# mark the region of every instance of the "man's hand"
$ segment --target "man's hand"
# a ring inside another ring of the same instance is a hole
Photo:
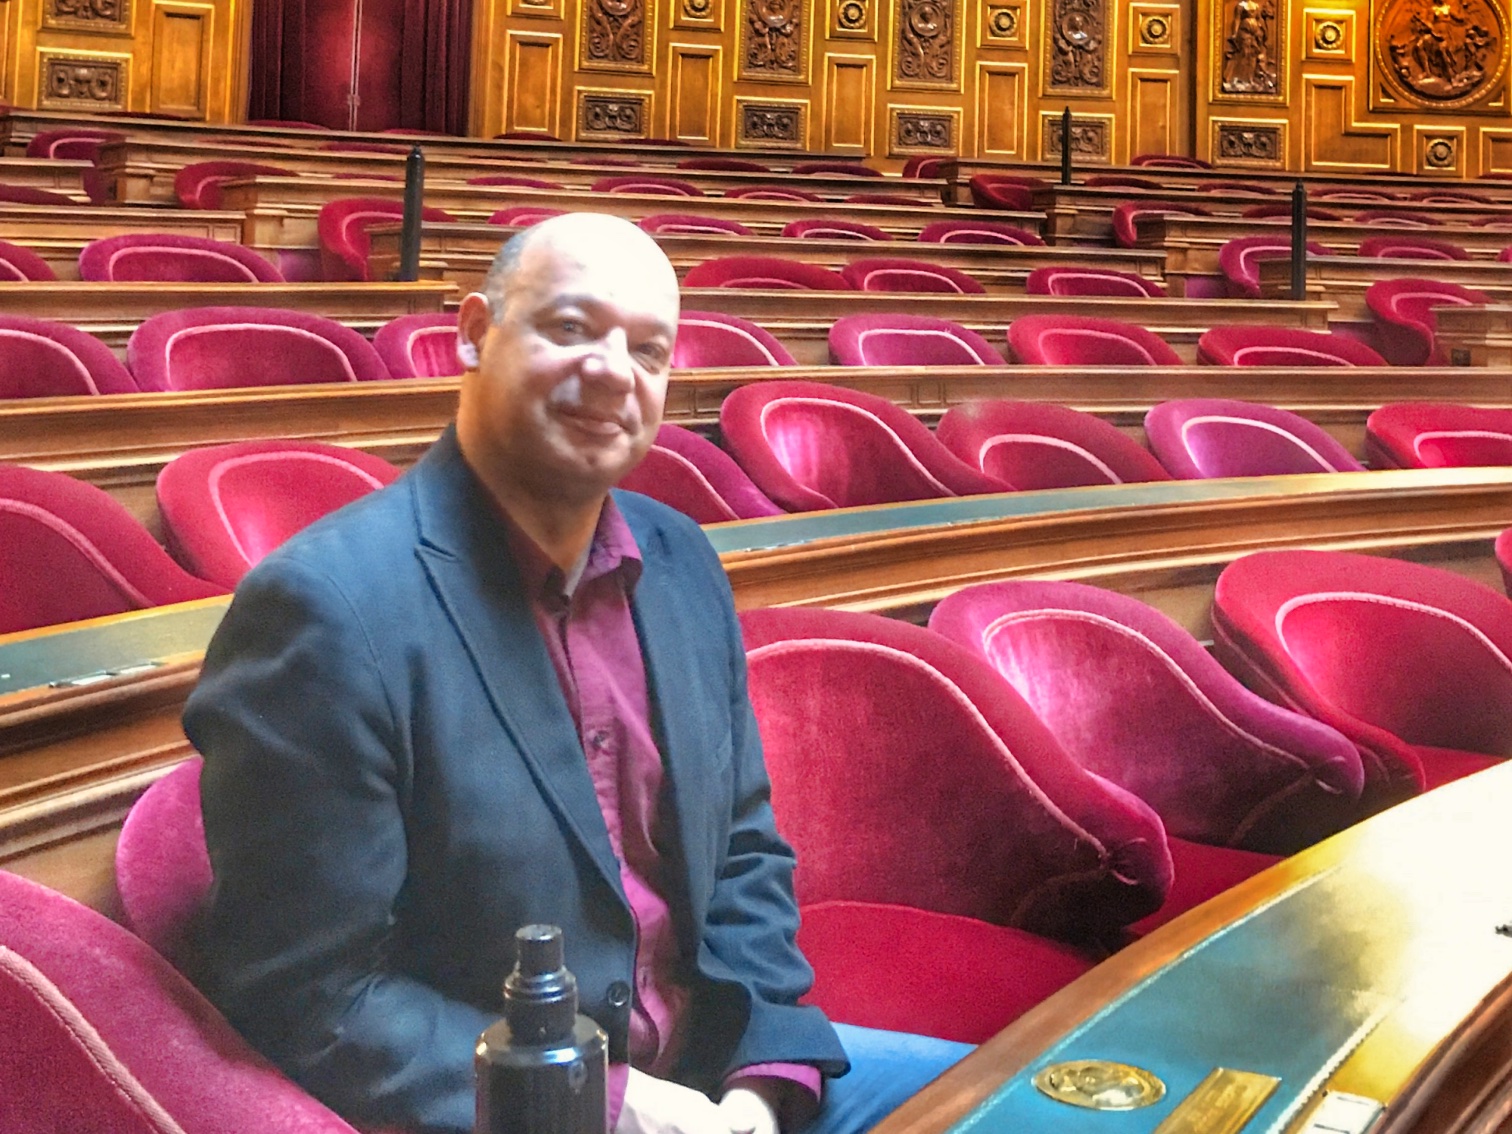
[[[630,1068],[623,1103],[614,1134],[732,1134],[732,1128],[725,1111],[699,1091]],[[761,1134],[775,1134],[775,1123]]]
[[[775,1109],[764,1095],[748,1087],[736,1086],[726,1091],[718,1107],[732,1134],[779,1134],[779,1125]]]

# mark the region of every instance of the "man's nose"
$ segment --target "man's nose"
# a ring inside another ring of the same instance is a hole
[[[634,368],[626,333],[622,328],[612,328],[593,344],[593,348],[585,362],[584,371],[585,377],[626,390],[634,387]]]

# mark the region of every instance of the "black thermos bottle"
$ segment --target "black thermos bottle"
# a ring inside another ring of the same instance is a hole
[[[577,1013],[578,997],[575,977],[564,967],[562,929],[552,925],[527,925],[516,932],[517,964],[504,983],[505,1016],[481,1034],[476,1050],[476,1134],[607,1134],[607,1037],[594,1021]]]

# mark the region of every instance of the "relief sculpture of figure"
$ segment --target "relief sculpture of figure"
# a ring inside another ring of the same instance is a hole
[[[1271,94],[1278,90],[1278,71],[1270,52],[1270,29],[1274,16],[1271,0],[1235,0],[1227,27],[1223,67],[1222,90],[1228,93]]]
[[[1487,60],[1496,42],[1495,34],[1475,19],[1473,11],[1450,0],[1441,0],[1410,13],[1402,34],[1389,40],[1389,51],[1394,70],[1401,81],[1413,90],[1428,97],[1453,98],[1472,90],[1485,78]]]

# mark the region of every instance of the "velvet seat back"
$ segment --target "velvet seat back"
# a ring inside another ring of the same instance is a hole
[[[16,466],[0,466],[0,634],[112,615],[224,594],[224,588],[194,577],[179,567],[125,508],[99,488],[57,473]]]
[[[951,321],[930,317],[899,314],[859,314],[842,317],[832,324],[828,336],[830,355],[835,364],[849,366],[941,366],[1004,365],[1003,357],[979,334]]]
[[[795,365],[794,359],[776,338],[759,326],[737,316],[685,309],[681,313],[671,364],[674,369]]]
[[[640,194],[666,196],[701,197],[705,195],[702,189],[690,182],[680,179],[649,174],[625,174],[601,178],[592,183],[590,191],[596,193],[623,194]]]
[[[1065,750],[1086,769],[1132,792],[1157,810],[1169,834],[1205,844],[1287,855],[1357,819],[1365,775],[1356,746],[1335,730],[1271,704],[1238,684],[1181,626],[1142,602],[1107,590],[1071,582],[1014,581],[971,586],[944,598],[931,615],[930,628],[984,659],[1020,694]]]
[[[285,279],[279,270],[257,253],[238,244],[179,234],[127,233],[92,241],[81,250],[79,257],[80,278],[86,281],[111,282],[282,283]]]
[[[141,390],[179,390],[383,380],[390,374],[369,342],[356,332],[334,321],[302,312],[272,308],[208,307],[166,312],[145,319],[132,334],[127,345],[128,364]]]
[[[1385,360],[1375,351],[1360,341],[1341,334],[1311,331],[1300,328],[1256,325],[1229,325],[1213,327],[1203,333],[1198,342],[1198,361],[1203,364],[1225,366],[1257,366],[1283,368],[1330,366],[1385,366]]]
[[[520,205],[507,207],[496,211],[487,218],[486,223],[505,226],[528,227],[542,220],[565,214],[563,210],[539,206]]]
[[[1151,453],[1106,421],[1063,406],[1018,401],[992,400],[966,403],[947,410],[936,429],[936,437],[958,457],[1017,491],[1070,487],[1157,481],[1172,479]]]
[[[197,575],[232,589],[252,566],[291,536],[323,516],[397,479],[401,470],[381,459],[354,449],[314,442],[284,441],[251,441],[190,450],[166,464],[157,478],[157,501],[168,544],[178,559]]]
[[[111,187],[106,184],[98,168],[101,148],[106,143],[123,141],[126,135],[118,131],[78,126],[71,126],[57,129],[38,131],[27,144],[25,156],[35,158],[81,160],[89,162],[92,167],[83,171],[81,177],[82,186],[92,203],[99,204],[109,199]]]
[[[807,511],[1006,491],[1004,486],[962,462],[942,446],[922,423],[891,401],[869,394],[811,382],[770,381],[744,385],[730,392],[721,406],[721,429],[725,444],[747,474],[770,499],[789,511]]]
[[[1376,409],[1366,421],[1366,447],[1374,465],[1381,467],[1411,468],[1512,467],[1512,411],[1439,403],[1397,403]]]
[[[516,175],[503,175],[495,174],[468,178],[466,183],[470,185],[547,189],[555,190],[564,188],[561,183],[545,179]]]
[[[1029,211],[1033,206],[1033,195],[1035,191],[1046,187],[1049,183],[1039,177],[1007,174],[981,173],[969,177],[968,188],[974,205],[979,208],[1018,211]]]
[[[936,221],[924,226],[919,232],[917,240],[923,243],[1003,244],[1029,246],[1043,246],[1045,242],[1038,235],[1020,227],[997,221],[975,219]]]
[[[1500,571],[1503,582],[1503,589],[1512,596],[1512,527],[1504,530],[1499,534],[1494,543],[1494,555]]]
[[[1031,315],[1018,318],[1008,327],[1007,340],[1012,359],[1025,365],[1072,366],[1172,366],[1181,364],[1181,360],[1172,348],[1156,335],[1142,327],[1112,320],[1065,315]]]
[[[135,380],[103,342],[67,324],[22,316],[0,315],[0,399],[130,393],[139,391]]]
[[[370,245],[367,228],[374,223],[403,221],[403,204],[397,200],[378,198],[338,198],[323,205],[318,215],[317,224],[324,278],[331,281],[367,281],[371,279],[367,262]],[[425,206],[421,211],[423,221],[445,223],[454,219],[447,211]]]
[[[727,453],[694,432],[672,424],[663,424],[644,460],[618,483],[620,488],[645,494],[684,513],[701,525],[779,515],[784,511],[766,497]]]
[[[748,656],[751,698],[762,737],[778,830],[794,845],[799,865],[795,885],[800,904],[845,900],[895,903],[1063,937],[1083,937],[1113,930],[1160,906],[1170,885],[1171,867],[1161,824],[1145,803],[1075,764],[1025,705],[984,663],[935,634],[900,621],[849,612],[794,609],[747,611],[741,618]]]
[[[1289,551],[1257,553],[1236,561],[1223,571],[1215,590],[1213,620],[1223,660],[1251,684],[1337,728],[1357,744],[1382,801],[1394,800],[1512,753],[1512,601],[1483,585],[1446,570],[1389,558],[1333,552]]]
[[[1076,296],[1100,296],[1146,298],[1164,297],[1167,291],[1159,284],[1132,273],[1098,268],[1044,266],[1030,271],[1025,283],[1026,294],[1067,297]]]
[[[1164,153],[1144,153],[1132,156],[1129,163],[1134,166],[1142,166],[1156,168],[1200,169],[1213,169],[1212,162],[1184,155],[1176,155]]]
[[[131,808],[122,825],[115,852],[115,883],[121,903],[121,923],[174,965],[179,965],[189,927],[212,886],[213,874],[205,840],[199,790],[202,757],[193,756],[153,783]]]
[[[854,289],[861,291],[974,295],[986,294],[986,289],[973,277],[955,268],[902,258],[868,258],[850,261],[840,273]]]
[[[182,206],[191,209],[218,209],[222,207],[221,186],[228,181],[259,176],[292,176],[291,171],[280,166],[242,161],[219,160],[192,163],[183,167],[175,174],[174,183],[175,194]]]
[[[677,169],[691,171],[717,171],[770,173],[771,169],[767,165],[750,160],[716,156],[681,159],[677,164]]]
[[[6,241],[0,241],[0,282],[46,281],[55,279],[56,275],[51,266],[32,250]]]
[[[1365,300],[1374,320],[1382,355],[1393,365],[1448,365],[1448,359],[1437,343],[1435,307],[1480,305],[1491,302],[1484,292],[1456,284],[1421,278],[1378,280],[1366,289]]]
[[[355,1134],[353,1128],[291,1083],[254,1051],[185,979],[141,940],[99,914],[34,882],[0,871],[0,1084],[0,1126],[10,1134],[54,1134],[61,1131],[91,1131],[109,1134],[242,1134],[259,1131],[305,1134]]]
[[[795,164],[792,168],[793,174],[806,175],[844,175],[875,178],[884,176],[881,172],[858,162],[854,162],[820,160]]]
[[[876,226],[838,218],[826,217],[796,220],[785,225],[781,233],[783,237],[797,239],[854,240],[881,242],[891,241],[892,236]]]
[[[729,234],[745,236],[751,235],[750,229],[737,221],[679,213],[667,213],[648,216],[636,222],[638,227],[649,234]]]
[[[1203,216],[1211,216],[1211,211],[1203,206],[1194,204],[1170,202],[1136,202],[1123,202],[1114,208],[1112,215],[1113,234],[1116,246],[1124,248],[1134,248],[1138,242],[1137,221],[1141,216],[1168,214]]]
[[[852,290],[849,284],[840,274],[818,266],[777,257],[761,256],[734,256],[710,259],[694,266],[683,277],[684,288],[738,288],[768,290],[796,290],[847,291]]]
[[[1360,257],[1377,258],[1462,261],[1471,259],[1469,251],[1451,242],[1413,235],[1370,236],[1360,242],[1357,252]]]
[[[1178,479],[1363,471],[1363,467],[1342,445],[1316,424],[1288,411],[1239,400],[1194,398],[1172,400],[1153,407],[1146,415],[1145,428],[1150,447],[1163,466]]]
[[[744,186],[728,189],[723,195],[730,198],[743,199],[806,202],[818,202],[824,199],[813,191],[777,184],[766,185]]]
[[[1362,189],[1354,187],[1337,188],[1321,187],[1308,192],[1309,199],[1343,203],[1387,203],[1399,199],[1391,193]]]
[[[398,316],[376,331],[372,345],[393,378],[430,378],[459,376],[464,369],[457,356],[457,316],[444,312]]]
[[[1240,213],[1241,219],[1286,222],[1290,220],[1293,211],[1290,203],[1265,203],[1243,209]],[[1332,210],[1310,207],[1305,210],[1306,220],[1311,221],[1338,222],[1346,219],[1343,215]]]
[[[1408,229],[1424,229],[1443,225],[1443,220],[1428,214],[1418,214],[1389,209],[1379,209],[1357,213],[1354,218],[1355,224],[1367,224],[1372,226]]]
[[[19,204],[34,204],[55,206],[70,209],[76,206],[78,202],[72,197],[64,193],[32,186],[0,183],[0,201]]]
[[[1241,237],[1226,242],[1219,251],[1219,269],[1224,278],[1229,297],[1260,299],[1258,262],[1266,259],[1289,258],[1291,254],[1290,234],[1277,233],[1273,235]],[[1331,255],[1331,248],[1313,241],[1306,241],[1306,251],[1312,255]]]
[[[1498,203],[1491,198],[1482,194],[1471,193],[1463,190],[1427,189],[1407,194],[1407,200],[1429,205],[1458,205],[1462,204],[1479,205],[1492,205]]]

